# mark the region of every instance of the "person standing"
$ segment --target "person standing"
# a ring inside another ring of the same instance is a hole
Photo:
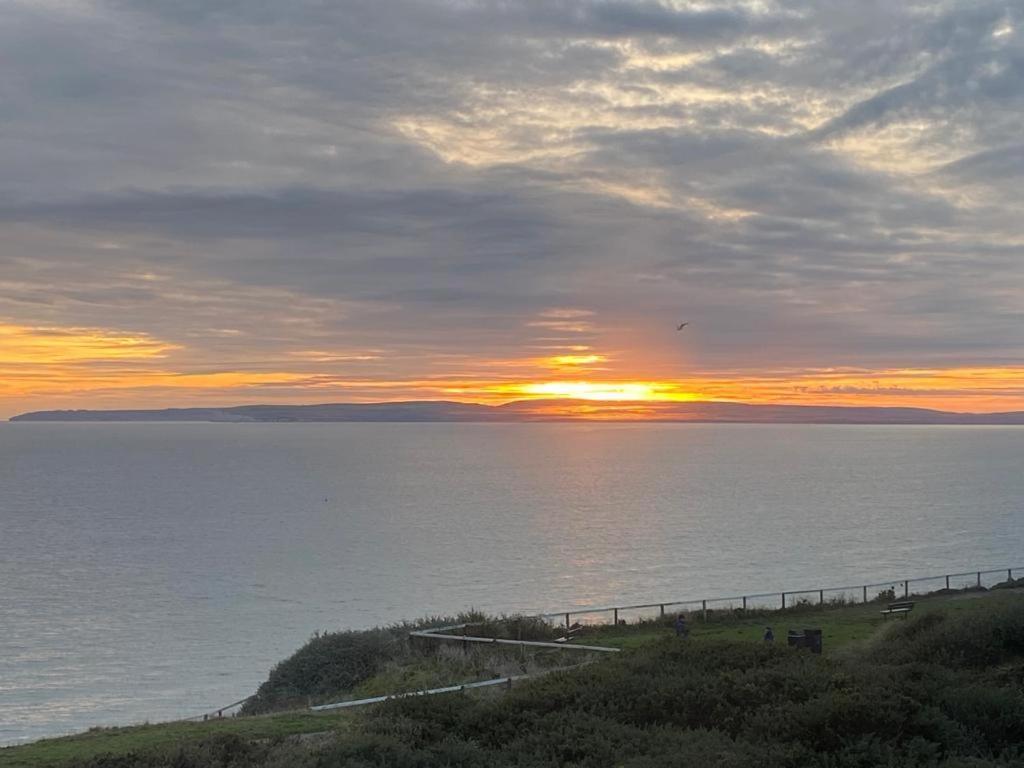
[[[689,630],[684,613],[679,613],[675,621],[675,630],[677,637],[681,637],[686,638],[689,634]]]
[[[764,632],[763,639],[765,643],[770,644],[774,642],[774,634],[772,629],[769,625],[768,627],[766,627]]]

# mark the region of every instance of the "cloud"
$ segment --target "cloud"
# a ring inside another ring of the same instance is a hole
[[[949,163],[936,170],[936,175],[952,177],[953,182],[959,181],[969,183],[998,183],[1003,181],[1016,179],[1024,175],[1024,144],[1015,144],[1009,146],[980,151]]]
[[[131,334],[114,330],[90,328],[28,327],[0,322],[0,350],[4,366],[41,364],[94,363],[104,361],[123,361],[159,359],[165,357],[175,346],[152,338],[144,334]]]
[[[556,346],[549,356],[599,359],[612,381],[661,381],[690,373],[833,365],[877,369],[1016,365],[1024,342],[1019,129],[1024,101],[1024,10],[1008,0],[920,5],[830,0],[722,3],[589,0],[264,2],[75,2],[11,2],[0,30],[0,315],[19,327],[120,328],[174,345],[178,371],[244,370],[333,377],[315,381],[472,378],[475,362],[538,360],[536,348]],[[694,320],[686,339],[669,332],[683,315]]]

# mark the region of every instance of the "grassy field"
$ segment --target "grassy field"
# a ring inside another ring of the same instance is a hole
[[[909,628],[929,625],[929,617],[944,621],[954,619],[966,626],[1008,606],[1020,606],[1024,600],[1020,589],[919,599],[909,623],[900,618],[882,619],[879,604],[819,608],[804,607],[750,617],[727,614],[712,615],[706,624],[697,617],[691,621],[691,637],[685,641],[676,641],[668,622],[587,629],[576,642],[623,648],[622,658],[635,655],[642,660],[648,649],[671,656],[673,648],[690,648],[685,653],[729,654],[742,647],[763,649],[762,634],[766,623],[774,628],[777,646],[785,646],[787,629],[822,628],[826,658],[849,658],[858,666],[856,653],[867,653],[880,637],[900,636],[902,624]],[[39,768],[84,762],[102,755],[159,755],[188,744],[201,744],[217,738],[235,738],[237,743],[289,743],[289,737],[328,732],[341,734],[340,742],[362,739],[366,714],[349,711],[319,714],[299,711],[199,722],[181,722],[95,730],[74,736],[40,741],[29,745],[0,749],[0,768]],[[357,694],[377,693],[385,683],[398,684],[407,689],[439,682],[457,682],[437,679],[449,668],[428,654],[419,670],[406,658],[400,667],[385,667],[352,689]],[[622,661],[609,660],[575,674],[586,679],[601,680],[600,669],[622,667]],[[432,697],[415,706],[446,708],[445,699],[467,697]],[[182,764],[207,765],[206,756]],[[637,674],[651,674],[642,664]],[[249,756],[254,763],[263,760],[264,756]],[[551,682],[538,682],[535,687],[551,686]],[[466,671],[480,667],[476,661]]]
[[[866,604],[835,606],[803,606],[781,611],[766,611],[755,614],[711,614],[705,623],[696,612],[689,619],[690,639],[696,642],[712,642],[727,639],[761,642],[766,625],[773,628],[776,643],[786,644],[787,631],[817,628],[823,631],[823,646],[826,652],[869,639],[884,625],[905,620],[900,616],[884,618],[879,612],[886,607],[884,603],[873,602]],[[623,648],[637,648],[673,632],[668,625],[673,620],[670,616],[665,621],[615,626],[598,626],[585,629],[573,642]],[[978,600],[1007,600],[1021,594],[1024,590],[1002,590],[989,592],[970,592],[919,598],[913,598],[916,604],[912,615],[918,616],[937,610],[968,611],[980,608]]]
[[[245,739],[280,739],[285,737],[329,731],[344,731],[350,727],[355,713],[348,711],[317,713],[306,711],[296,711],[272,715],[217,719],[205,722],[174,722],[133,726],[129,727],[93,729],[84,733],[61,738],[41,740],[27,745],[0,749],[0,765],[4,768],[38,768],[63,765],[73,758],[82,760],[105,754],[116,754],[163,749],[184,742],[200,740],[223,735],[235,735]]]

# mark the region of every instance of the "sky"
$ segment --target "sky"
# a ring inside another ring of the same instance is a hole
[[[966,411],[1024,410],[1024,2],[812,1],[694,3],[645,0],[260,0],[0,0],[0,417],[29,410],[436,399],[497,403],[531,396],[917,406]]]

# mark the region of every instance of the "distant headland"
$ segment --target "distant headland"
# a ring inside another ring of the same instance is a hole
[[[30,412],[13,417],[10,421],[61,422],[513,422],[626,421],[713,423],[863,424],[1024,425],[1024,411],[993,413],[960,413],[920,408],[758,404],[704,401],[682,402],[547,400],[522,400],[499,405],[489,405],[448,401],[419,401],[298,405],[248,405],[227,407],[175,408],[152,410],[59,410]]]

